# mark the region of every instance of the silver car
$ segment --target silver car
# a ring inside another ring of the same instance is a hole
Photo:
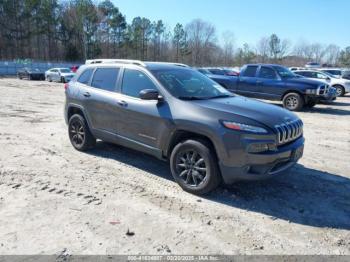
[[[75,75],[69,68],[52,68],[45,72],[45,79],[50,82],[54,81],[59,82],[65,83],[70,81]]]
[[[296,74],[304,77],[309,78],[321,80],[328,84],[336,89],[336,92],[337,96],[344,96],[345,94],[350,92],[350,81],[346,79],[334,77],[333,75],[317,70],[298,70],[293,72]]]

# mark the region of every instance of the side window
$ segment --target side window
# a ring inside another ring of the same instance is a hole
[[[109,91],[115,91],[116,87],[116,83],[118,76],[119,72],[119,68],[99,68],[95,71],[91,85],[93,87],[104,90]]]
[[[247,66],[242,75],[244,77],[255,77],[256,75],[256,73],[258,66]]]
[[[327,76],[321,73],[317,73],[317,78],[322,79],[326,79],[327,77]]]
[[[261,67],[261,69],[260,69],[258,77],[268,79],[275,79],[277,78],[276,74],[274,70],[268,67]]]
[[[146,89],[156,89],[157,91],[157,88],[147,75],[139,71],[130,69],[125,69],[124,74],[121,93],[130,96],[139,98],[139,94],[141,90]]]
[[[80,76],[77,81],[83,84],[88,85],[91,78],[91,74],[92,75],[94,69],[90,68],[92,69],[88,69],[83,72]]]
[[[209,70],[212,74],[219,75],[225,75],[224,71],[217,69],[211,69]]]

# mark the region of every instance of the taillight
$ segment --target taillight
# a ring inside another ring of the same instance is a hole
[[[69,84],[67,83],[64,84],[64,89],[67,90],[69,86]]]

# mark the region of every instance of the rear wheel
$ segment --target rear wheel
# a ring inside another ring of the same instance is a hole
[[[85,119],[80,115],[79,114],[75,114],[70,118],[68,126],[68,130],[70,141],[74,148],[80,151],[85,151],[95,146],[96,142],[96,140],[92,134],[91,133]]]
[[[283,107],[291,111],[299,111],[303,108],[304,104],[304,99],[297,93],[289,93],[285,95],[283,99]]]
[[[220,184],[221,178],[215,155],[212,152],[210,145],[205,140],[187,140],[176,145],[172,152],[170,160],[171,170],[173,176],[177,183],[186,191],[193,194],[202,195],[208,193],[216,188]]]
[[[344,96],[345,92],[345,91],[344,87],[339,85],[335,85],[334,88],[336,88],[336,95],[340,97],[343,96]]]

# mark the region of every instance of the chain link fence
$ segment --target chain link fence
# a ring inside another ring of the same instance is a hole
[[[45,62],[35,61],[28,59],[23,59],[25,60],[4,61],[0,61],[0,76],[12,76],[16,75],[18,70],[25,67],[33,69],[36,68],[40,69],[43,72],[51,68],[70,68],[70,67],[83,64],[84,63],[78,62],[74,63],[56,62]]]

